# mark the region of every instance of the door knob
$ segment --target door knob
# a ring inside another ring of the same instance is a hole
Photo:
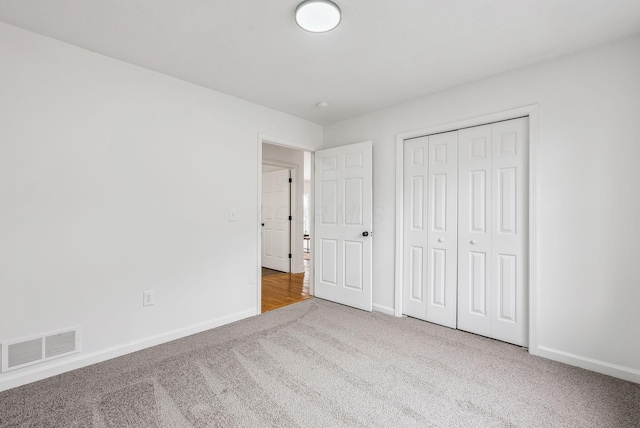
[[[476,240],[472,240],[469,242],[473,245],[474,245],[478,242]]]
[[[445,241],[444,240],[443,238],[439,238],[438,241],[439,242],[441,243]]]
[[[260,225],[265,226],[265,224],[263,223]]]
[[[363,233],[362,231],[362,236],[365,237],[369,236],[369,232],[368,231],[364,231]]]

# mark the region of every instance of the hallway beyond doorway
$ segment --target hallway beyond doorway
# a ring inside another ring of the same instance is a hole
[[[305,256],[304,265],[304,272],[297,274],[285,273],[275,274],[269,271],[265,276],[265,268],[263,268],[262,283],[262,306],[261,311],[265,312],[305,300],[311,297],[309,290],[309,261]]]

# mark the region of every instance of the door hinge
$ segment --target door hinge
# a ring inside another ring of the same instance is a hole
[[[293,179],[291,178],[288,179],[290,184],[291,183],[293,182]]]
[[[292,258],[292,254],[290,252],[288,255],[289,260],[290,259]]]
[[[292,219],[293,219],[291,215],[288,217],[289,222],[290,221],[292,221]]]

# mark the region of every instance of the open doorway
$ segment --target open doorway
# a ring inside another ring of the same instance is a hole
[[[261,258],[260,268],[261,276],[260,303],[261,313],[307,299],[311,297],[311,196],[311,153],[301,150],[268,143],[262,141],[261,212]]]

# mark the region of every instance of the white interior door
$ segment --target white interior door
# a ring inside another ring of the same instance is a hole
[[[405,142],[404,163],[404,223],[403,313],[407,315],[454,328],[456,327],[457,295],[457,131],[413,139]]]
[[[290,272],[290,237],[291,231],[289,218],[290,214],[290,169],[263,173],[262,210],[262,266],[268,268],[284,272]]]
[[[429,190],[427,223],[428,227],[427,246],[427,271],[428,275],[427,288],[427,321],[455,328],[457,324],[457,180],[458,169],[457,162],[458,137],[457,132],[451,132],[429,136]]]
[[[403,314],[425,320],[427,319],[427,234],[428,171],[428,136],[405,141],[404,150],[404,181],[403,198],[404,202],[403,237],[403,302],[402,306]]]
[[[458,328],[522,346],[528,346],[528,169],[528,122],[526,117],[463,130],[459,131],[460,150],[459,213],[459,293]]]
[[[314,246],[315,274],[315,296],[368,311],[372,311],[372,142],[364,142],[315,152],[315,242]]]
[[[528,262],[528,176],[528,155],[529,151],[528,136],[528,119],[521,118],[492,124],[492,170],[493,174],[492,203],[494,213],[492,217],[492,259],[493,271],[491,287],[493,291],[492,330],[491,337],[522,346],[528,346],[529,311]]]
[[[485,336],[491,336],[491,239],[492,235],[491,172],[491,124],[459,130],[459,232],[458,321],[458,328]]]

